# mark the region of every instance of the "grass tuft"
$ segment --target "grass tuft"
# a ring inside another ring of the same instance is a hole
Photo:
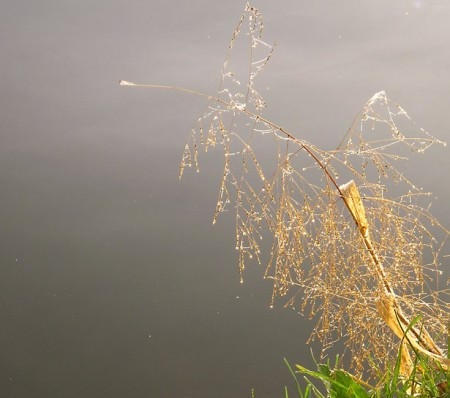
[[[207,109],[198,119],[183,150],[179,178],[188,167],[200,171],[199,156],[201,151],[219,150],[223,153],[224,165],[213,220],[214,224],[222,213],[232,213],[235,218],[235,235],[241,281],[249,261],[265,266],[265,277],[273,281],[272,303],[297,308],[318,321],[310,340],[320,340],[325,351],[338,340],[343,340],[351,355],[353,375],[326,363],[318,365],[317,371],[311,371],[297,365],[296,372],[303,374],[308,385],[303,393],[291,367],[287,364],[296,381],[298,396],[324,396],[309,378],[322,381],[331,396],[405,396],[409,393],[438,394],[448,383],[449,358],[447,349],[449,320],[448,291],[439,288],[441,257],[449,232],[429,211],[431,196],[408,178],[401,168],[409,157],[444,143],[416,125],[404,108],[389,99],[385,91],[376,92],[363,106],[344,137],[337,139],[333,150],[321,149],[264,117],[266,102],[255,83],[273,55],[274,47],[263,40],[264,23],[260,11],[247,4],[231,37],[216,94],[210,95],[179,87],[140,84],[127,81],[119,82],[124,86],[170,89],[207,98]],[[234,69],[233,51],[241,44],[248,45],[248,68]],[[373,378],[381,378],[382,386],[369,387],[358,379],[367,369]],[[271,160],[261,156],[262,148],[274,148]]]

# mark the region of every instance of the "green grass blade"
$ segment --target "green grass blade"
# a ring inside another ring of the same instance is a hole
[[[285,357],[284,360],[284,361],[294,379],[296,384],[298,393],[299,393],[299,397],[303,398],[303,394],[301,390],[301,388],[295,373],[289,363]]]

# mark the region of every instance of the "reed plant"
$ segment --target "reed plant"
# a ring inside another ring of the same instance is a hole
[[[235,218],[236,246],[241,282],[248,262],[254,261],[265,266],[265,277],[273,281],[272,305],[279,304],[298,308],[317,322],[309,341],[318,340],[322,343],[321,359],[336,341],[343,341],[351,355],[351,374],[321,364],[317,373],[297,366],[297,370],[308,376],[321,379],[337,390],[346,382],[358,391],[374,391],[358,381],[362,375],[381,378],[384,391],[402,381],[405,393],[413,394],[428,376],[428,372],[443,372],[447,378],[450,364],[447,354],[448,323],[450,319],[447,290],[442,282],[441,257],[449,231],[429,212],[430,194],[416,185],[400,168],[408,157],[444,143],[416,125],[404,108],[389,99],[385,91],[377,92],[366,102],[346,133],[331,150],[321,149],[265,117],[266,101],[257,89],[255,82],[273,55],[274,47],[263,40],[264,25],[260,11],[247,4],[230,40],[217,92],[211,95],[184,88],[120,81],[120,85],[179,91],[206,98],[208,105],[191,132],[182,154],[179,177],[189,168],[200,171],[200,151],[220,150],[223,154],[223,170],[213,220],[214,224],[221,213],[232,213]],[[245,70],[233,70],[233,51],[239,40],[248,44],[249,65]],[[260,152],[263,145],[274,150],[271,159],[261,160]],[[309,383],[309,394],[322,394]]]

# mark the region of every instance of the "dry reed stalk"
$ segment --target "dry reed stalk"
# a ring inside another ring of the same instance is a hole
[[[242,279],[247,260],[254,259],[260,264],[266,262],[265,277],[273,280],[272,306],[277,298],[292,294],[285,304],[309,312],[309,317],[318,319],[311,339],[318,338],[326,349],[342,338],[350,350],[355,368],[362,371],[364,360],[376,361],[381,365],[392,365],[399,343],[393,337],[407,338],[419,352],[423,352],[448,367],[448,362],[430,335],[437,336],[442,342],[450,315],[448,305],[429,284],[438,278],[439,254],[443,246],[435,238],[431,230],[437,229],[443,234],[442,243],[450,234],[430,213],[423,200],[428,195],[409,181],[393,164],[407,157],[408,153],[421,153],[434,144],[445,144],[422,129],[417,129],[403,108],[389,100],[384,91],[377,92],[367,102],[336,150],[323,150],[301,139],[262,115],[267,103],[255,87],[255,80],[272,56],[273,47],[262,40],[263,24],[261,14],[248,3],[230,41],[217,94],[210,95],[179,87],[139,84],[121,80],[120,85],[175,90],[205,98],[208,102],[206,111],[198,120],[183,151],[179,177],[187,166],[199,171],[198,157],[200,149],[222,148],[225,159],[213,224],[222,212],[232,211],[236,216],[236,249],[239,254],[239,268]],[[230,58],[240,35],[246,35],[250,55],[249,68],[244,71],[231,70]],[[267,167],[260,158],[256,140],[262,141],[276,153]],[[415,314],[423,314],[428,332],[413,327],[408,329],[409,321]],[[263,257],[263,237],[269,235],[273,240],[268,260]],[[338,186],[339,174],[357,181]],[[406,358],[402,364],[404,372],[410,366]],[[403,188],[405,192],[396,196],[391,193]],[[351,213],[351,219],[346,215],[345,208]],[[364,206],[359,191],[363,192]]]
[[[377,303],[377,308],[380,315],[385,322],[400,339],[406,338],[415,349],[441,364],[444,369],[450,369],[450,360],[444,357],[442,350],[435,343],[424,327],[418,329],[416,325],[410,326],[411,322],[404,313],[396,299],[395,293],[388,279],[384,268],[371,241],[370,235],[369,224],[366,217],[363,203],[355,182],[352,180],[347,183],[339,187],[341,193],[348,210],[352,216],[358,228],[376,271],[383,292]],[[409,376],[412,368],[410,356],[406,354],[406,348],[402,352],[402,366],[401,370],[405,376]]]

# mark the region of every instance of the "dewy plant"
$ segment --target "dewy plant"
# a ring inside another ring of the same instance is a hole
[[[247,4],[231,39],[216,95],[208,95],[184,88],[121,81],[120,85],[178,90],[208,99],[207,110],[197,121],[182,154],[180,178],[187,166],[199,170],[198,152],[218,148],[223,151],[224,164],[213,223],[221,212],[233,212],[236,220],[236,240],[241,278],[249,258],[266,264],[266,277],[273,280],[272,305],[278,297],[284,297],[286,306],[296,306],[318,320],[311,339],[319,339],[325,349],[341,338],[351,351],[353,366],[360,371],[368,361],[382,367],[394,363],[400,344],[402,348],[401,372],[407,377],[412,367],[411,353],[425,355],[445,369],[450,369],[450,362],[444,349],[450,317],[447,301],[447,293],[439,279],[441,251],[449,233],[428,211],[429,194],[417,187],[396,167],[412,153],[421,153],[434,144],[445,144],[416,126],[403,108],[389,100],[384,91],[376,93],[365,105],[335,150],[322,150],[298,137],[262,116],[267,103],[255,87],[255,80],[272,56],[273,47],[262,40],[263,21],[259,11]],[[242,34],[249,44],[249,67],[244,71],[232,69],[232,53]],[[259,155],[263,142],[275,150],[271,158]],[[268,235],[272,241],[265,252],[263,243]]]

